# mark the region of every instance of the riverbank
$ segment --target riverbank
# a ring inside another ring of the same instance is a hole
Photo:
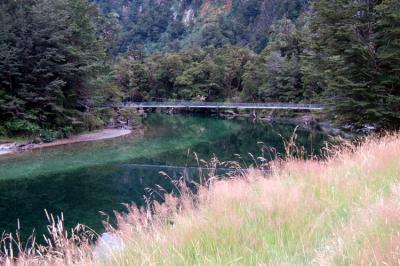
[[[114,138],[121,137],[132,133],[132,129],[102,129],[100,131],[75,135],[65,139],[56,140],[52,142],[46,143],[42,143],[34,144],[30,142],[20,143],[15,142],[0,144],[0,155],[8,155],[29,150],[45,148],[63,145],[85,142],[89,142]]]
[[[336,126],[326,118],[326,116],[319,111],[310,112],[298,111],[284,111],[280,110],[262,111],[240,110],[233,109],[229,110],[209,109],[208,110],[192,108],[186,109],[162,108],[155,108],[147,112],[158,112],[173,115],[173,114],[188,113],[205,113],[229,119],[247,119],[255,121],[261,121],[267,123],[281,123],[297,125],[310,130],[316,129],[328,135],[335,136],[339,136],[345,139],[349,139],[356,135],[364,134],[373,132],[373,130],[368,130],[361,132],[356,132],[346,131],[342,128]],[[139,112],[143,115],[145,112],[142,110]]]
[[[48,249],[48,253],[28,255],[20,259],[20,263],[38,264],[77,265],[239,265],[361,265],[365,264],[386,265],[397,265],[400,259],[400,200],[400,166],[397,161],[400,156],[400,135],[391,135],[380,139],[370,138],[358,146],[347,145],[330,150],[331,157],[326,161],[307,160],[292,158],[271,163],[272,173],[267,179],[257,168],[250,170],[240,176],[226,180],[214,180],[206,187],[200,186],[196,198],[182,185],[179,199],[171,195],[166,196],[164,205],[156,204],[151,210],[139,209],[134,206],[129,207],[129,213],[117,215],[118,229],[110,229],[103,239],[95,246],[80,242],[77,247],[76,240],[67,240],[62,234],[55,234],[58,244]],[[11,258],[2,256],[0,262],[5,262]],[[55,225],[55,233],[63,227]]]

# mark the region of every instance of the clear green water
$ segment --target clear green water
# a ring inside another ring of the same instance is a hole
[[[46,222],[44,208],[54,214],[64,213],[67,227],[71,227],[79,223],[86,224],[100,233],[104,217],[99,212],[100,210],[111,215],[113,210],[124,211],[123,203],[134,202],[139,205],[144,204],[144,196],[149,195],[148,188],[154,188],[159,184],[167,190],[172,190],[172,184],[158,172],[165,171],[172,177],[178,177],[182,174],[177,170],[160,168],[156,165],[196,165],[192,152],[196,152],[199,158],[209,160],[214,154],[221,160],[236,160],[235,154],[240,154],[244,159],[243,163],[252,163],[249,154],[260,155],[260,141],[282,153],[283,145],[281,136],[289,137],[296,126],[284,124],[268,124],[201,116],[152,114],[144,120],[145,132],[143,136],[129,136],[116,139],[89,143],[68,145],[32,151],[8,157],[0,157],[0,231],[14,231],[19,217],[23,235],[30,234],[34,227],[39,234],[45,231]],[[321,133],[299,129],[298,134],[299,144],[304,145],[309,152],[317,153],[322,146],[325,139]],[[138,167],[137,164],[154,165],[154,167]]]

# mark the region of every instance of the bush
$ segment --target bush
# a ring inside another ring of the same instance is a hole
[[[40,138],[45,142],[51,142],[55,140],[63,137],[63,133],[62,132],[50,129],[42,129],[40,133]]]
[[[83,122],[82,126],[82,130],[85,131],[90,131],[101,128],[104,124],[104,123],[100,118],[95,115],[91,113],[83,113],[82,116],[82,122]]]
[[[141,118],[136,108],[124,108],[120,110],[120,114],[124,119],[128,119],[133,122],[136,121],[136,122],[140,120]]]
[[[0,126],[0,137],[5,136],[7,136],[7,131],[5,127],[4,126]]]
[[[26,120],[21,119],[17,119],[17,120],[10,121],[5,123],[5,127],[7,132],[18,135],[18,134],[23,135],[34,135],[39,133],[40,129],[40,127],[36,124]]]
[[[61,129],[62,135],[62,137],[68,138],[69,137],[73,134],[74,130],[75,129],[71,126],[66,126]]]
[[[102,109],[96,110],[96,114],[95,115],[106,124],[110,122],[111,122],[112,119],[117,116],[117,112],[110,108],[104,108],[106,109]]]

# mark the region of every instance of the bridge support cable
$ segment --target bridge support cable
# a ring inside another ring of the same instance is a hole
[[[255,110],[259,109],[286,110],[323,110],[324,106],[320,104],[313,104],[291,103],[239,103],[217,102],[123,102],[119,103],[112,103],[101,106],[102,107],[130,108],[193,108],[216,109],[251,109]]]

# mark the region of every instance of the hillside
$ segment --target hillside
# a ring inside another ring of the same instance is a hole
[[[113,52],[124,52],[129,46],[133,49],[143,49],[148,52],[161,51],[175,51],[196,46],[212,46],[219,47],[225,44],[237,45],[250,48],[258,52],[264,48],[268,39],[268,32],[271,25],[278,20],[284,17],[292,19],[297,18],[306,5],[307,0],[250,0],[246,1],[242,0],[137,0],[133,1],[95,0],[107,17],[113,20],[119,29],[120,34]]]

